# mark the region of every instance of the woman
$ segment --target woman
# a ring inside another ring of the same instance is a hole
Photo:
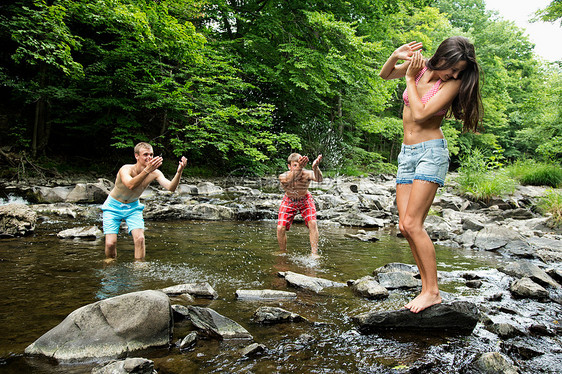
[[[475,58],[474,46],[466,38],[457,36],[449,38],[442,42],[433,56],[426,61],[421,54],[422,42],[413,42],[403,45],[394,51],[381,69],[380,76],[386,80],[405,77],[407,87],[403,94],[404,103],[403,118],[404,135],[402,148],[398,158],[396,201],[399,214],[399,229],[408,241],[421,276],[422,284],[421,294],[404,306],[412,312],[417,313],[432,305],[440,303],[441,299],[438,287],[435,248],[423,226],[424,222],[439,186],[443,186],[449,163],[447,143],[441,130],[441,124],[447,113],[462,121],[464,130],[475,130],[481,118],[482,107],[479,89],[479,68]],[[401,60],[405,62],[397,64]]]

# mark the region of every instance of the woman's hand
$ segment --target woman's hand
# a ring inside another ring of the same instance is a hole
[[[422,42],[418,42],[414,41],[407,44],[405,44],[396,49],[393,54],[396,59],[402,60],[409,61],[414,53],[422,48]]]
[[[406,78],[415,78],[419,71],[424,68],[425,62],[425,61],[420,51],[415,51],[410,59],[410,63],[406,72]]]

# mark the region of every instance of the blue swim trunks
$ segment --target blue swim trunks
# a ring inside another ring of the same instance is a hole
[[[397,184],[412,184],[414,180],[421,180],[436,183],[440,186],[443,186],[450,162],[446,139],[434,139],[420,143],[411,145],[403,144],[398,159]]]
[[[103,212],[103,230],[104,234],[118,234],[120,226],[122,220],[125,220],[128,227],[129,235],[133,229],[139,228],[144,230],[144,220],[142,214],[145,206],[137,200],[130,203],[123,203],[109,196],[108,197],[101,208]]]

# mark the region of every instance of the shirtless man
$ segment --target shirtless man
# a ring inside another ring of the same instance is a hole
[[[308,156],[302,156],[297,153],[292,153],[288,158],[288,167],[289,171],[284,173],[279,176],[280,183],[285,192],[279,211],[277,227],[277,237],[279,245],[281,251],[285,251],[287,246],[287,240],[286,231],[288,231],[296,214],[300,212],[309,230],[309,234],[311,247],[311,254],[317,257],[319,236],[316,217],[316,210],[314,201],[308,189],[311,181],[320,182],[324,179],[318,165],[323,157],[320,155],[315,159],[312,165],[312,170],[303,169],[309,161]]]
[[[105,253],[107,258],[115,258],[117,237],[121,221],[125,220],[127,224],[129,233],[133,238],[135,250],[135,259],[144,259],[145,253],[144,221],[142,214],[144,207],[138,200],[140,196],[150,183],[155,180],[165,189],[173,192],[178,187],[183,170],[187,164],[187,159],[183,156],[179,162],[177,171],[172,181],[168,180],[158,168],[162,165],[163,160],[161,156],[154,157],[152,145],[142,142],[136,145],[134,149],[136,164],[128,164],[121,167],[117,175],[114,187],[101,208],[103,212],[103,229],[105,236]]]

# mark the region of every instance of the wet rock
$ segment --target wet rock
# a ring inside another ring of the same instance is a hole
[[[72,312],[58,325],[46,333],[25,349],[25,354],[42,355],[60,360],[66,360],[118,356],[133,351],[158,346],[168,345],[172,330],[172,313],[168,297],[164,293],[157,291],[140,291],[126,294],[103,300],[80,308]]]
[[[517,367],[513,365],[512,360],[502,354],[498,352],[488,352],[480,355],[477,359],[473,361],[469,367],[469,370],[465,373],[478,374],[516,374],[519,372]]]
[[[374,277],[370,276],[365,276],[365,277],[355,280],[348,281],[348,284],[354,292],[364,297],[372,299],[380,299],[388,297],[389,293],[387,289],[379,284]]]
[[[346,233],[345,236],[350,238],[359,239],[357,240],[368,242],[366,241],[371,241],[375,242],[380,240],[378,236],[379,236],[379,233],[371,231],[367,232],[364,230],[358,230],[356,234]]]
[[[387,289],[410,288],[415,288],[421,286],[421,281],[415,278],[410,272],[400,271],[396,271],[392,272],[386,272],[377,274],[378,281],[382,287]]]
[[[425,228],[427,232],[431,239],[436,240],[446,240],[451,238],[452,229],[446,220],[441,217],[434,215],[429,215],[426,219],[424,223]]]
[[[346,284],[325,279],[315,277],[311,277],[301,274],[288,271],[286,272],[278,272],[279,276],[283,277],[291,286],[307,289],[318,293],[327,287],[345,287]]]
[[[467,280],[477,280],[481,279],[481,276],[475,273],[466,272],[466,273],[461,274],[461,277]]]
[[[224,206],[205,203],[194,205],[191,211],[191,219],[208,220],[216,221],[221,220],[232,220],[235,216],[235,212],[231,208]]]
[[[96,226],[90,226],[86,227],[73,228],[61,231],[57,233],[57,237],[64,239],[72,238],[93,239],[100,238],[104,236],[102,231]]]
[[[111,361],[103,366],[94,368],[91,373],[94,374],[127,374],[131,373],[138,374],[155,374],[157,373],[154,367],[154,362],[151,360],[143,358],[128,358],[124,360],[115,360]]]
[[[197,186],[188,184],[179,184],[175,192],[180,195],[197,195],[199,192]]]
[[[373,275],[377,275],[380,273],[395,272],[397,271],[408,272],[412,273],[412,275],[418,274],[418,269],[416,265],[407,264],[395,262],[396,263],[389,263],[378,268],[373,271]]]
[[[529,333],[536,336],[555,336],[556,334],[546,326],[541,324],[533,324],[528,327],[528,329]]]
[[[359,330],[363,333],[367,333],[385,330],[444,330],[464,332],[471,332],[479,321],[480,317],[480,313],[476,305],[472,303],[464,301],[456,301],[451,303],[434,305],[418,313],[413,313],[406,309],[392,311],[374,312],[369,312],[353,317],[353,321],[359,326]]]
[[[548,292],[543,287],[538,284],[534,282],[529,278],[525,277],[517,280],[512,283],[510,287],[510,291],[515,298],[530,298],[542,300],[546,299],[548,296]]]
[[[512,338],[518,336],[524,336],[525,334],[524,332],[518,329],[512,325],[507,323],[495,323],[487,326],[487,330],[497,335],[503,339],[507,339]]]
[[[536,341],[530,340],[526,341],[521,339],[517,340],[514,340],[507,341],[502,341],[500,346],[502,351],[509,355],[515,355],[527,360],[542,355],[546,352],[541,351],[541,349],[535,346]]]
[[[112,182],[108,180],[99,178],[97,183],[78,183],[70,193],[66,196],[66,202],[75,203],[93,203],[102,204],[107,198],[113,186]]]
[[[253,339],[252,335],[244,328],[236,322],[218,313],[212,309],[193,306],[188,306],[189,312],[189,317],[194,326],[202,331],[209,336],[218,338],[222,340],[235,339]]]
[[[160,290],[169,296],[172,296],[184,294],[189,294],[196,297],[203,298],[207,298],[214,299],[218,298],[218,293],[214,290],[212,286],[206,282],[201,282],[197,283],[193,283],[181,284],[168,287]]]
[[[509,264],[506,266],[500,269],[500,271],[512,276],[521,278],[525,277],[529,278],[538,283],[544,286],[561,287],[558,283],[543,270],[537,266],[527,261],[518,261]]]
[[[237,290],[235,294],[236,294],[237,299],[246,300],[278,300],[295,299],[297,296],[297,294],[293,292],[265,289],[267,290]]]
[[[18,237],[28,235],[34,232],[37,219],[37,214],[27,206],[23,204],[8,204],[6,205],[0,206],[0,238],[5,237]]]
[[[462,219],[462,229],[466,231],[467,230],[471,230],[476,232],[482,230],[485,226],[479,219],[472,217],[466,217]]]
[[[306,321],[306,319],[299,315],[278,307],[274,307],[262,306],[254,312],[254,314],[252,318],[254,322],[266,324],[272,324],[288,322],[299,322]]]
[[[475,289],[479,288],[482,286],[483,282],[479,280],[469,280],[465,283],[467,287]]]
[[[178,322],[189,318],[189,309],[185,306],[177,304],[175,304],[171,306],[173,312],[173,316],[174,322]]]
[[[253,343],[248,346],[240,350],[241,355],[247,357],[254,357],[262,353],[266,350],[266,347],[262,344],[257,343]]]
[[[186,350],[191,348],[196,344],[197,338],[197,333],[195,332],[190,332],[187,336],[182,339],[179,344],[179,349],[182,350]]]

